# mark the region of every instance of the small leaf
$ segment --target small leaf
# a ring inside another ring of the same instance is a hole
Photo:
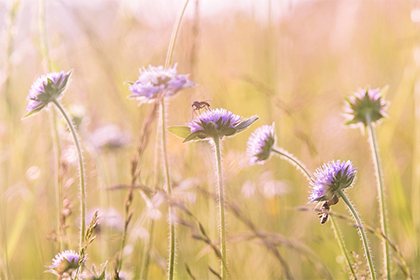
[[[183,139],[187,138],[191,133],[190,128],[186,126],[171,126],[173,127],[168,127],[167,130],[168,131],[177,136]]]
[[[239,131],[243,130],[247,128],[253,123],[260,118],[257,116],[253,116],[251,117],[247,119],[246,119],[238,124],[235,128]]]
[[[41,109],[35,110],[29,112],[23,117],[21,118],[24,119],[40,111],[42,108]]]
[[[185,138],[183,142],[184,143],[197,139],[197,138],[201,138],[200,135],[201,133],[202,135],[202,131],[197,131],[193,133],[192,133]]]

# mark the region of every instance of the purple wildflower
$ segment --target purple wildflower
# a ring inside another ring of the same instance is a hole
[[[49,271],[58,275],[62,275],[65,273],[70,273],[78,268],[80,264],[85,261],[83,260],[79,254],[72,250],[66,250],[56,255],[51,266]]]
[[[64,70],[59,72],[55,72],[49,73],[38,78],[32,85],[29,93],[27,98],[29,101],[27,108],[28,113],[26,116],[31,115],[39,111],[45,107],[50,102],[60,97],[66,88],[71,72],[64,73]]]
[[[387,116],[386,111],[388,103],[384,100],[383,95],[386,91],[388,87],[386,87],[382,89],[377,88],[375,89],[365,88],[367,89],[358,89],[354,94],[347,99],[345,110],[348,120],[346,123],[348,125],[362,123],[366,127],[369,122],[375,122]]]
[[[195,84],[188,79],[188,75],[177,75],[176,65],[172,68],[164,69],[163,66],[154,67],[150,65],[148,69],[144,68],[140,71],[140,75],[136,81],[128,88],[132,94],[128,98],[135,98],[139,100],[141,104],[147,102],[152,102],[161,94],[165,96],[171,96],[184,89],[195,86]]]
[[[221,137],[226,136],[230,136],[237,132],[236,126],[239,124],[242,119],[242,117],[234,114],[226,109],[216,108],[218,109],[214,109],[208,110],[202,113],[194,120],[188,123],[189,128],[191,133],[195,133],[198,134],[198,137],[203,139],[209,137],[213,137],[217,136]]]
[[[353,183],[356,176],[356,172],[357,168],[354,168],[351,161],[342,162],[339,160],[337,161],[331,161],[318,168],[312,176],[310,184],[312,189],[311,194],[309,198],[311,202],[318,201],[324,201],[329,200],[340,190],[350,187]]]
[[[250,164],[261,164],[270,157],[271,152],[272,148],[275,143],[275,130],[274,125],[264,125],[256,129],[249,138],[247,145],[247,154],[250,158]]]

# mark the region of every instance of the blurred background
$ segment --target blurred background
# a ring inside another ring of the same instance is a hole
[[[343,101],[360,87],[390,87],[385,97],[390,103],[388,117],[376,129],[383,167],[387,198],[390,238],[398,247],[416,279],[420,279],[419,237],[420,219],[420,99],[419,67],[420,63],[420,1],[332,1],[280,0],[236,1],[190,0],[180,29],[173,60],[180,74],[188,74],[198,86],[181,92],[170,100],[167,111],[167,126],[184,124],[193,118],[192,101],[208,101],[213,109],[221,107],[245,117],[257,115],[261,118],[244,132],[223,142],[225,177],[227,200],[238,204],[241,209],[240,217],[228,212],[228,254],[231,279],[283,279],[285,273],[276,259],[243,221],[247,219],[264,232],[275,234],[277,250],[286,259],[294,279],[326,279],[325,269],[336,279],[348,279],[345,264],[329,224],[320,225],[315,211],[297,211],[298,206],[308,207],[308,183],[299,171],[279,157],[273,157],[263,166],[249,166],[245,151],[248,137],[259,125],[275,123],[278,145],[298,157],[312,171],[329,160],[352,160],[359,171],[356,185],[347,191],[365,223],[375,228],[379,227],[376,180],[366,133],[359,129],[344,127]],[[27,93],[35,79],[48,72],[47,61],[42,48],[42,18],[44,18],[52,70],[73,70],[69,87],[60,101],[72,115],[78,129],[84,151],[89,212],[100,209],[102,220],[97,239],[89,248],[87,266],[104,264],[108,260],[109,273],[120,248],[125,200],[130,179],[131,160],[135,154],[144,119],[151,113],[152,105],[137,106],[137,102],[127,98],[129,93],[126,81],[136,81],[141,67],[163,65],[174,24],[184,4],[181,0],[161,1],[4,1],[0,2],[0,143],[1,277],[15,279],[55,279],[54,275],[44,272],[57,252],[56,246],[57,206],[55,197],[56,165],[51,124],[52,107],[24,120]],[[203,225],[211,240],[218,240],[217,205],[203,190],[214,192],[213,152],[206,142],[182,144],[180,139],[168,133],[169,158],[176,195]],[[165,279],[168,242],[166,217],[167,205],[159,196],[146,203],[145,197],[135,191],[132,209],[134,213],[124,254],[124,269],[128,279],[138,278],[142,255],[150,230],[150,220],[154,219],[154,237],[148,279]],[[65,243],[67,248],[77,250],[79,218],[77,156],[64,122],[59,124],[64,205],[67,212]],[[180,223],[177,228],[177,279],[189,279],[185,264],[198,279],[216,279],[206,266],[218,269],[217,258],[204,242],[191,237],[192,229]],[[155,181],[162,188],[162,174],[156,146],[156,119],[151,127],[150,140],[140,164],[142,183],[152,188]],[[358,274],[366,274],[362,246],[356,230],[346,221],[338,220],[346,243],[359,265]],[[380,271],[382,262],[380,239],[369,233],[375,264]],[[405,278],[395,262],[392,269],[395,279]],[[349,215],[342,202],[332,212]],[[178,211],[179,218],[194,223],[183,211]]]

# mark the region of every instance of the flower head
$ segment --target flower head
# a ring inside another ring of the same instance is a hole
[[[188,79],[188,75],[177,75],[176,65],[172,68],[164,69],[163,66],[154,67],[150,65],[148,69],[144,68],[140,71],[140,75],[136,81],[128,88],[132,94],[128,98],[135,98],[139,100],[141,104],[147,102],[149,103],[154,101],[158,96],[162,94],[165,96],[172,96],[181,90],[195,86],[195,84]]]
[[[275,143],[275,130],[274,125],[264,125],[256,129],[249,138],[247,145],[247,154],[250,158],[250,164],[261,164],[270,157],[271,150]]]
[[[39,111],[45,107],[50,102],[60,97],[66,88],[68,81],[72,71],[65,73],[63,71],[59,72],[55,72],[49,73],[38,78],[32,85],[29,93],[27,98],[29,101],[27,108],[28,113],[25,117],[33,114]]]
[[[364,89],[359,89],[353,95],[346,99],[346,103],[345,112],[347,114],[348,120],[346,123],[348,125],[362,123],[365,127],[371,122],[375,122],[387,116],[386,111],[387,107],[387,103],[383,97],[384,93],[387,91],[388,87],[384,87],[383,89],[375,88],[377,89],[371,89],[368,87]]]
[[[218,108],[216,109],[211,109],[204,112],[197,116],[195,120],[192,121],[187,124],[191,133],[192,134],[183,141],[185,142],[191,140],[198,137],[200,139],[219,137],[221,138],[225,136],[231,136],[238,132],[243,130],[253,123],[253,122],[259,118],[255,116],[250,118],[243,121],[241,116],[236,115],[229,111],[225,109]]]
[[[48,271],[58,275],[62,275],[65,273],[70,273],[75,270],[85,261],[79,254],[72,250],[66,250],[56,255],[51,266],[49,268],[51,269]]]
[[[354,168],[352,163],[349,160],[345,162],[339,161],[331,161],[318,168],[311,178],[310,184],[312,189],[311,194],[309,198],[311,202],[318,201],[323,201],[330,200],[333,196],[337,194],[337,191],[350,187],[353,183],[356,176],[356,172],[357,168]]]

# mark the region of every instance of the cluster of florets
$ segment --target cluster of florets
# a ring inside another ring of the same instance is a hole
[[[55,72],[49,73],[38,78],[32,85],[29,93],[27,97],[29,101],[26,109],[28,113],[27,112],[27,116],[31,115],[41,110],[46,106],[52,101],[59,98],[65,90],[68,83],[69,78],[71,74],[71,71],[64,73],[64,71],[59,72]]]
[[[273,145],[274,147],[276,141],[274,124],[272,125],[264,125],[258,128],[253,132],[248,141],[247,146],[247,154],[250,159],[250,164],[261,164],[270,157],[272,151]]]
[[[163,65],[155,67],[150,65],[146,70],[146,68],[140,69],[140,74],[137,80],[130,85],[129,89],[132,94],[128,97],[137,99],[140,103],[149,103],[155,101],[156,99],[175,95],[178,92],[184,89],[195,86],[193,82],[188,79],[188,75],[177,74],[176,64],[173,68],[164,69]]]
[[[318,201],[324,201],[329,200],[341,190],[345,189],[351,186],[355,180],[357,168],[354,168],[352,163],[349,160],[345,162],[339,161],[331,161],[319,167],[313,175],[310,184],[312,189],[309,199],[311,202]]]
[[[387,91],[387,87],[381,88],[372,89],[368,87],[364,89],[360,89],[355,92],[353,96],[348,97],[346,100],[345,112],[347,116],[348,121],[345,123],[348,125],[357,124],[361,123],[365,127],[370,123],[376,122],[387,116],[386,111],[387,107],[387,103],[383,97],[384,93]]]

